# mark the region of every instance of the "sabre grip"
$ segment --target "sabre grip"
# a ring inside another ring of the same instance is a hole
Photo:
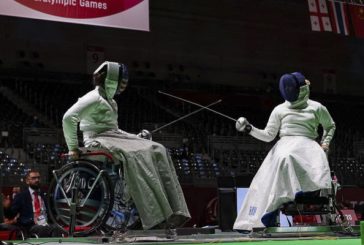
[[[241,132],[249,134],[251,132],[252,128],[251,124],[248,122],[246,118],[242,117],[240,117],[236,122],[235,126],[238,131]]]

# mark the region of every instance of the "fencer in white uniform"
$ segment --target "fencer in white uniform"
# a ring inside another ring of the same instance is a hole
[[[329,166],[326,154],[335,131],[335,124],[327,108],[320,103],[309,99],[309,87],[310,83],[300,72],[285,74],[280,78],[279,87],[281,94],[285,101],[274,108],[264,129],[255,128],[242,116],[236,122],[236,130],[245,132],[258,139],[267,142],[274,140],[278,133],[280,138],[270,151],[253,179],[234,224],[234,229],[240,231],[251,231],[252,228],[270,226],[271,222],[271,214],[276,212],[282,204],[293,201],[297,193],[314,191],[324,189],[331,189],[331,179]],[[317,131],[320,124],[323,129],[323,133],[320,144],[315,140],[319,136]]]
[[[77,158],[79,153],[78,149],[79,145],[77,133],[79,127],[83,134],[84,143],[85,147],[107,149],[116,159],[123,163],[122,168],[126,184],[131,197],[136,206],[144,229],[159,228],[165,227],[169,229],[183,225],[191,217],[171,158],[166,148],[159,143],[145,139],[151,137],[145,129],[138,135],[119,130],[118,123],[118,105],[114,98],[125,90],[128,84],[128,70],[124,64],[106,61],[95,71],[93,77],[95,88],[83,96],[72,106],[68,109],[63,118],[63,130],[70,156]]]

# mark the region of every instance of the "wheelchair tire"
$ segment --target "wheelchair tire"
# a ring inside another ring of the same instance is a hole
[[[113,206],[106,219],[103,227],[106,231],[110,231],[130,229],[141,228],[136,226],[139,222],[139,214],[132,199],[131,198],[126,185],[124,179],[119,176],[112,178],[114,194],[114,199]]]
[[[79,159],[65,165],[57,171],[58,183],[54,177],[50,184],[48,194],[48,208],[50,217],[53,222],[62,229],[67,232],[69,226],[71,210],[69,203],[72,199],[72,193],[77,193],[77,199],[75,225],[73,236],[85,236],[97,230],[105,221],[113,206],[114,194],[112,190],[112,184],[107,172],[101,172],[96,163],[90,160],[85,160]],[[71,188],[69,182],[75,183],[78,182],[78,184],[71,184]],[[94,185],[95,178],[98,182]],[[65,190],[63,194],[61,187]],[[72,176],[78,176],[73,179]],[[71,191],[76,189],[78,191]],[[67,198],[63,195],[65,194]]]

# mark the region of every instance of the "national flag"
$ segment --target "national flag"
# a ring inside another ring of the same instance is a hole
[[[333,31],[339,34],[349,35],[349,25],[347,9],[347,4],[343,2],[339,2],[335,0],[330,0],[329,2],[331,22]]]
[[[349,6],[350,16],[351,14],[352,23],[354,28],[355,36],[360,38],[364,38],[364,6],[362,5],[350,4]]]
[[[332,31],[332,28],[329,15],[328,13],[328,9],[326,4],[326,0],[308,0],[309,11],[310,13],[311,27],[313,31]]]

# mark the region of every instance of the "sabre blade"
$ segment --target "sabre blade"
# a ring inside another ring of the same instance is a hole
[[[209,109],[207,108],[210,107],[216,104],[221,102],[222,100],[220,99],[206,106],[202,106],[201,108],[186,115],[179,118],[164,125],[150,132],[152,133],[152,134],[166,127],[179,121],[188,117],[201,111],[205,109]]]
[[[205,107],[197,103],[181,98],[177,96],[172,95],[161,91],[159,90],[158,92],[162,94],[179,100],[195,105],[199,107]],[[214,110],[209,108],[205,108],[205,109],[210,111],[221,116],[222,116],[235,122],[237,120],[229,116]]]

